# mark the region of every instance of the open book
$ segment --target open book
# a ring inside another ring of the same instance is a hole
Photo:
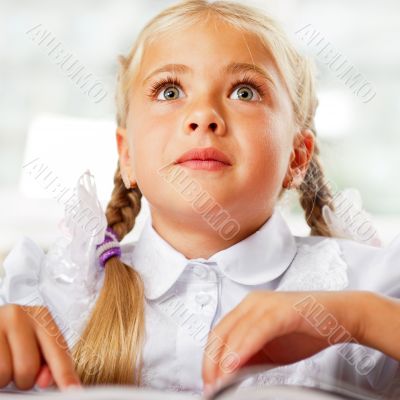
[[[378,400],[394,399],[395,397],[386,397],[381,394],[375,394],[339,381],[329,381],[326,377],[322,380],[318,378],[315,386],[285,385],[267,385],[259,386],[237,387],[246,379],[260,372],[264,372],[277,366],[262,365],[253,367],[244,368],[235,374],[214,390],[208,397],[184,392],[174,392],[120,385],[99,385],[81,389],[72,389],[61,391],[54,389],[48,389],[37,392],[0,389],[1,400],[25,399],[66,400],[146,400],[272,400]]]

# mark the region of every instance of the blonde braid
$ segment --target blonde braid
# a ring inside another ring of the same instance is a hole
[[[105,263],[104,283],[96,303],[81,338],[75,346],[72,353],[76,364],[76,369],[83,384],[140,384],[141,366],[141,351],[144,333],[144,287],[140,276],[132,267],[125,264],[117,257],[112,257]],[[120,241],[133,228],[141,207],[141,193],[138,187],[127,190],[123,184],[118,163],[114,178],[114,187],[111,198],[106,210],[107,223],[116,233]]]
[[[306,221],[311,229],[310,235],[317,235],[331,237],[332,235],[322,216],[322,207],[325,205],[329,206],[334,211],[333,201],[333,196],[329,186],[327,184],[319,156],[320,150],[316,141],[314,144],[314,152],[310,162],[304,179],[298,190],[299,194],[299,200],[302,207],[304,209]]]
[[[136,186],[131,189],[127,189],[123,183],[119,166],[119,162],[118,161],[117,169],[114,176],[114,188],[112,192],[111,199],[106,210],[106,216],[108,224],[117,234],[120,240],[133,229],[137,215],[139,214],[141,207],[141,199],[142,195],[139,188]]]

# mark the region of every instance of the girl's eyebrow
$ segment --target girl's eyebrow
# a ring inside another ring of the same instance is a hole
[[[232,62],[226,66],[222,69],[222,73],[227,73],[234,74],[242,72],[247,72],[251,71],[256,73],[266,80],[273,84],[275,87],[274,81],[271,75],[263,68],[254,64]],[[167,64],[163,66],[154,70],[145,78],[143,82],[144,84],[152,77],[157,74],[164,72],[173,72],[175,73],[186,74],[193,71],[189,66],[182,64]]]

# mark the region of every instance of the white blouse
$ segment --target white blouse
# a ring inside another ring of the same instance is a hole
[[[273,215],[258,231],[232,246],[216,253],[208,259],[200,258],[188,259],[169,244],[154,229],[149,214],[139,239],[132,243],[122,244],[122,261],[137,270],[143,279],[145,290],[145,342],[143,352],[143,386],[171,391],[186,391],[201,395],[203,386],[201,374],[203,352],[209,332],[227,312],[236,306],[253,290],[370,290],[400,297],[400,237],[385,248],[374,247],[351,240],[320,237],[294,237],[279,210],[275,209]],[[102,285],[104,273],[95,256],[95,246],[104,236],[104,227],[94,233],[82,228],[82,218],[77,218],[78,212],[72,216],[66,213],[65,224],[69,234],[56,240],[46,254],[29,238],[23,237],[17,242],[3,263],[4,273],[0,288],[0,305],[10,303],[25,305],[47,305],[71,349],[82,331]],[[317,376],[339,379],[361,387],[377,390],[388,387],[399,375],[397,362],[377,351],[355,344],[348,344],[343,346],[333,346],[306,360],[259,374],[243,382],[241,386],[273,383],[314,384]],[[104,225],[105,218],[97,199],[94,184],[85,172],[78,183],[78,196],[82,200],[81,211],[87,204]]]

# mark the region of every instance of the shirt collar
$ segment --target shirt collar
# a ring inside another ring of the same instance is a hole
[[[143,280],[145,288],[145,296],[151,300],[158,298],[173,286],[187,265],[191,262],[217,262],[217,267],[226,277],[240,284],[249,285],[258,285],[274,280],[285,272],[295,257],[297,249],[295,239],[279,210],[275,208],[270,218],[255,232],[241,241],[212,255],[209,259],[200,258],[188,259],[164,240],[152,226],[151,214],[146,219],[141,234],[132,251],[132,265],[140,274]]]

